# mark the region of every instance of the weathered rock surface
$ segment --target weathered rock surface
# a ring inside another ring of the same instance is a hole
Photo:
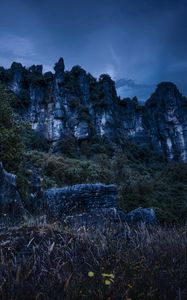
[[[106,208],[94,209],[89,212],[78,214],[73,215],[69,216],[64,219],[65,224],[77,227],[77,228],[83,226],[91,226],[96,227],[101,229],[107,226],[109,228],[115,226],[123,226],[125,222],[126,223],[130,225],[139,225],[141,224],[152,225],[157,223],[157,219],[154,210],[151,208],[138,208],[128,213],[124,213],[123,211],[118,208],[110,207],[112,208]]]
[[[157,152],[163,154],[170,160],[174,159],[175,160],[187,161],[187,99],[181,95],[176,86],[172,83],[160,83],[157,88],[145,105],[144,122],[145,128],[150,139],[151,148]]]
[[[98,183],[99,184],[83,184],[57,189],[50,189],[44,192],[44,205],[48,216],[53,219],[62,220],[67,224],[77,226],[101,226],[108,224],[112,225],[121,223],[138,224],[142,223],[151,224],[155,223],[157,219],[154,210],[150,208],[138,208],[126,214],[117,207],[117,187],[114,185],[106,185]]]
[[[135,209],[130,212],[125,216],[126,220],[127,223],[132,224],[141,223],[152,224],[156,223],[157,220],[155,212],[152,208],[138,208],[136,209]]]
[[[33,66],[27,70],[20,64],[14,62],[9,70],[0,67],[0,81],[5,84],[22,99],[25,108],[18,110],[22,117],[26,118],[32,124],[32,128],[37,131],[50,141],[55,144],[63,140],[66,136],[71,135],[80,142],[89,139],[94,136],[104,137],[111,141],[119,146],[119,141],[124,141],[130,139],[143,146],[155,151],[170,160],[176,160],[187,161],[187,98],[183,97],[176,87],[173,83],[166,82],[159,84],[156,90],[142,107],[136,98],[130,99],[120,99],[117,95],[114,83],[108,75],[103,75],[97,80],[87,73],[79,66],[73,67],[71,71],[66,72],[63,59],[61,58],[54,68],[55,73],[48,72],[44,74],[42,72],[42,66]]]
[[[118,224],[126,222],[130,224],[144,223],[151,224],[157,220],[153,209],[147,209],[139,208],[127,214],[121,211],[117,206],[117,187],[114,185],[105,185],[100,183],[96,184],[82,184],[61,188],[57,188],[49,189],[43,192],[41,189],[39,177],[35,176],[33,180],[33,191],[30,200],[30,207],[31,211],[37,214],[46,213],[47,217],[54,220],[64,221],[66,225],[81,226],[102,226],[107,224],[112,226]],[[16,176],[7,172],[3,169],[2,163],[0,163],[0,218],[5,217],[13,221],[19,222],[27,213],[23,205],[16,186]]]
[[[12,174],[5,171],[3,167],[2,163],[0,163],[0,217],[5,217],[7,216],[12,219],[20,220],[23,216],[24,212],[24,208],[19,194],[16,187],[16,176]]]
[[[85,212],[68,216],[64,218],[64,223],[67,225],[73,226],[78,228],[84,226],[91,226],[99,228],[102,230],[102,227],[105,231],[106,228],[103,227],[108,227],[126,223],[126,214],[122,211],[119,209],[115,207],[110,207],[108,208],[101,208],[99,209],[95,208],[88,212]]]
[[[61,219],[65,215],[69,215],[76,214],[80,212],[89,212],[95,209],[113,208],[117,207],[117,189],[115,185],[106,185],[98,183],[99,184],[81,184],[63,188],[51,189],[45,191],[43,196],[45,209],[46,207],[47,214],[53,218]]]

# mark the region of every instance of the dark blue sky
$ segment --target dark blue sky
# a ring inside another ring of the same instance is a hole
[[[129,96],[137,95],[141,99],[146,99],[154,89],[155,84],[161,81],[174,81],[183,93],[187,95],[187,0],[93,0],[5,0],[1,0],[0,9],[0,65],[7,67],[14,61],[18,61],[27,66],[33,64],[44,64],[44,70],[51,70],[60,56],[64,57],[66,69],[70,69],[74,65],[80,65],[97,77],[102,73],[108,73],[116,80],[123,79],[118,82],[120,95]]]

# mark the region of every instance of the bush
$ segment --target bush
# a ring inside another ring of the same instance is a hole
[[[70,134],[66,136],[59,142],[59,149],[61,153],[69,157],[76,157],[78,152],[78,143],[76,138],[71,134]]]
[[[157,170],[147,166],[143,167],[141,163],[140,166],[136,165],[129,165],[126,160],[125,163],[121,162],[121,168],[119,163],[115,173],[117,183],[118,181],[120,204],[125,211],[129,211],[138,207],[153,207],[156,211],[158,217],[161,222],[171,223],[178,222],[185,222],[187,215],[187,195],[186,172],[187,168],[184,163],[180,169],[180,164],[174,164],[170,163],[161,165],[157,165]],[[116,166],[116,161],[114,163]]]
[[[11,103],[13,102],[13,98],[11,94],[1,85],[0,86],[0,127],[2,127],[7,128],[7,129],[12,127],[14,122],[13,119],[13,112],[11,108]]]
[[[21,124],[21,137],[23,142],[27,149],[28,150],[35,150],[47,152],[49,149],[49,143],[45,137],[39,133],[32,129],[31,129],[30,125],[26,124],[22,123],[24,124]]]
[[[10,105],[12,101],[14,98],[11,93],[10,93],[5,89],[1,86],[0,87],[0,161],[2,161],[6,169],[10,171],[17,172],[19,165],[23,158],[24,152],[24,145],[23,145],[20,133],[20,128],[17,124],[14,119],[13,112]]]
[[[32,152],[27,155],[27,160],[29,160],[39,169],[44,180],[45,187],[52,187],[55,182],[55,185],[60,187],[66,185],[70,185],[84,183],[111,182],[111,178],[110,173],[96,162],[89,160],[81,160],[55,155],[51,155],[38,152]]]
[[[24,156],[24,146],[22,142],[18,131],[17,128],[6,129],[2,127],[0,127],[0,161],[2,161],[5,168],[9,171],[11,171],[17,173],[19,165],[20,165]]]
[[[27,155],[27,160],[31,162],[36,167],[43,178],[44,187],[49,187],[69,185],[80,183],[91,183],[102,182],[107,184],[112,183],[117,184],[119,193],[119,205],[125,211],[129,211],[138,207],[153,207],[155,210],[160,221],[168,223],[185,222],[187,215],[187,209],[186,205],[187,201],[186,166],[184,163],[179,170],[179,164],[167,163],[162,163],[156,164],[154,160],[150,159],[150,163],[145,157],[145,162],[143,160],[129,160],[128,151],[123,153],[120,152],[110,157],[107,151],[95,152],[90,152],[90,145],[85,141],[81,146],[85,150],[80,152],[86,156],[78,157],[77,152],[74,158],[61,155],[45,153],[34,151]],[[66,143],[67,146],[72,157],[72,151],[70,143]],[[87,146],[85,148],[85,142]]]

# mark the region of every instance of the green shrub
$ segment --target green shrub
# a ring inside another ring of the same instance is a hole
[[[17,128],[6,129],[2,127],[0,127],[0,161],[2,161],[5,168],[10,171],[15,172],[17,172],[18,167],[23,158],[24,154],[24,146],[22,142],[18,131]]]
[[[113,183],[117,184],[119,193],[119,205],[125,211],[129,211],[138,207],[153,207],[155,210],[160,221],[169,223],[180,222],[184,222],[187,217],[187,204],[186,164],[160,163],[156,164],[157,160],[152,159],[150,154],[150,160],[143,156],[139,161],[136,154],[136,159],[129,158],[128,151],[120,152],[112,156],[107,151],[95,152],[89,152],[91,147],[88,140],[81,144],[84,149],[85,153],[81,149],[81,153],[85,155],[80,157],[76,154],[74,158],[65,156],[39,152],[34,151],[29,154],[27,158],[30,161],[36,166],[44,179],[44,186],[47,187],[70,185],[80,183],[95,183],[93,182]],[[72,148],[68,149],[72,157]],[[68,147],[71,145],[67,143]],[[133,156],[133,152],[130,154]],[[101,142],[103,148],[104,146]]]
[[[17,172],[19,165],[23,158],[24,154],[24,146],[22,142],[20,132],[20,128],[15,121],[12,109],[10,105],[12,101],[14,98],[11,93],[10,93],[5,89],[1,86],[0,87],[0,159],[7,170]]]
[[[60,155],[45,154],[43,153],[34,151],[27,155],[27,159],[35,165],[40,171],[44,179],[45,186],[49,186],[48,184],[49,182],[58,186],[62,186],[70,184],[70,185],[82,183],[111,182],[111,178],[110,174],[107,169],[103,169],[103,166],[101,166],[96,162],[89,160],[83,160],[64,157]]]
[[[70,134],[66,136],[59,142],[59,149],[61,152],[63,154],[69,157],[76,157],[78,152],[78,143],[76,138],[71,134]]]
[[[9,93],[1,84],[0,87],[0,126],[3,127],[7,128],[7,129],[12,127],[13,125],[13,112],[11,108],[11,103],[13,102],[13,98],[11,93]]]
[[[49,150],[49,143],[45,137],[39,133],[32,129],[30,125],[26,123],[25,125],[24,122],[21,126],[21,137],[24,144],[28,150],[34,150],[43,151],[45,152]]]
[[[159,165],[157,166],[157,170],[149,167],[145,167],[134,165],[130,165],[126,163],[126,164],[121,163],[121,168],[115,168],[116,172],[115,176],[118,183],[119,189],[120,206],[126,211],[129,211],[138,207],[153,207],[156,211],[160,221],[169,223],[180,222],[185,222],[187,215],[187,195],[186,172],[186,164],[177,164],[173,165],[172,163],[164,164],[159,167]]]

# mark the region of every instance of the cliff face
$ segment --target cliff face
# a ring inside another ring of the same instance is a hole
[[[187,161],[187,99],[181,95],[174,84],[170,83],[163,83],[159,84],[155,92],[145,104],[141,106],[136,98],[132,99],[125,99],[121,100],[117,95],[114,83],[108,75],[103,75],[97,80],[78,66],[74,67],[69,72],[65,71],[64,62],[62,57],[54,68],[55,72],[42,73],[42,66],[33,66],[28,69],[24,68],[21,64],[13,63],[10,69],[0,68],[0,81],[8,86],[19,97],[20,101],[16,108],[22,117],[27,119],[31,124],[33,129],[39,132],[54,144],[69,136],[75,137],[78,141],[88,140],[94,136],[105,137],[114,143],[120,141],[131,139],[140,145],[145,146],[161,154],[163,154],[169,159],[173,159]]]
[[[145,105],[145,115],[144,113],[145,127],[150,138],[151,147],[156,151],[162,153],[169,159],[173,159],[178,160],[187,161],[187,99],[182,96],[174,84],[170,83],[160,83],[157,88]]]

